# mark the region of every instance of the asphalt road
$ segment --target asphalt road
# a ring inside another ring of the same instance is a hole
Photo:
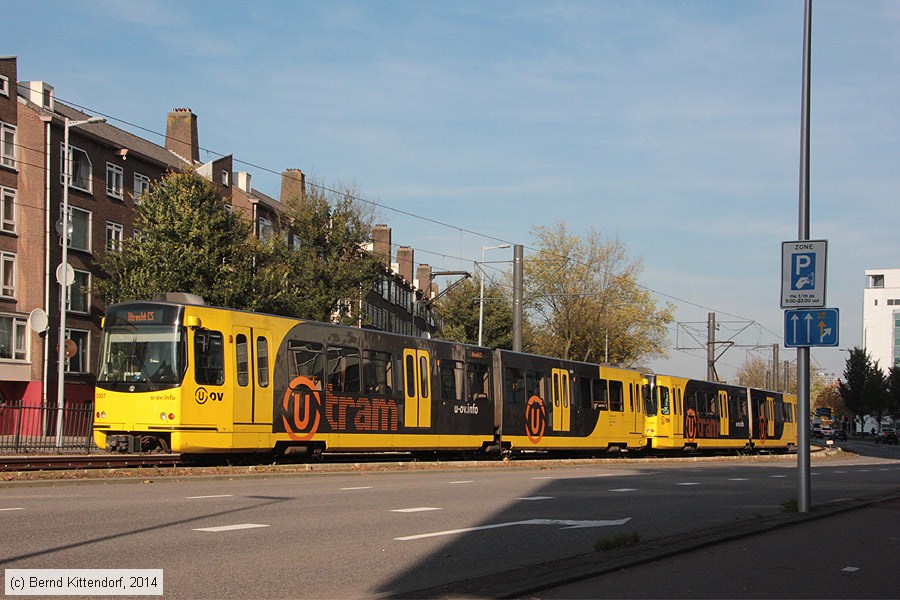
[[[592,553],[596,540],[624,533],[638,532],[642,541],[690,535],[697,530],[779,514],[784,504],[797,496],[796,461],[792,458],[732,460],[664,461],[611,460],[551,466],[490,463],[483,467],[394,472],[327,473],[14,485],[0,487],[0,528],[4,531],[0,563],[5,568],[47,568],[164,569],[166,598],[290,598],[415,596],[417,591],[514,570],[523,566],[547,565]],[[840,503],[864,493],[885,493],[900,490],[900,461],[887,457],[836,457],[813,460],[813,505]]]

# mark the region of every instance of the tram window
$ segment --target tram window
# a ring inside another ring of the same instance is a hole
[[[660,409],[661,414],[665,415],[669,415],[671,411],[669,391],[669,388],[665,386],[659,386],[658,389]]]
[[[364,388],[367,393],[371,393],[389,396],[393,394],[392,357],[391,353],[367,350],[363,350],[363,366]]]
[[[268,348],[267,338],[263,337],[259,337],[257,340],[257,379],[259,387],[266,388],[269,384]]]
[[[604,379],[591,379],[592,389],[592,401],[594,409],[605,410],[609,410],[608,391],[608,382]]]
[[[223,336],[220,332],[203,329],[195,332],[195,378],[197,383],[201,385],[222,385],[224,381],[224,349]]]
[[[739,398],[736,394],[729,394],[728,398],[729,414],[730,419],[736,420],[741,418],[741,410]]]
[[[611,380],[609,383],[609,402],[610,410],[613,411],[624,412],[624,387],[622,381]]]
[[[526,372],[526,397],[530,398],[533,396],[543,397],[542,394],[543,381],[545,376],[542,372],[530,370]]]
[[[322,345],[317,343],[295,340],[289,340],[288,345],[289,356],[292,358],[292,364],[291,379],[298,376],[304,376],[310,379],[320,390],[324,379],[324,358]]]
[[[416,396],[416,384],[415,361],[414,354],[408,354],[405,359],[406,385],[407,393],[411,396]]]
[[[561,384],[562,402],[564,408],[568,408],[570,404],[569,403],[570,397],[568,384],[569,380],[567,377],[561,378]]]
[[[581,377],[578,383],[578,393],[581,401],[578,403],[578,407],[584,409],[590,409],[592,405],[592,380],[587,377]]]
[[[448,400],[452,401],[461,400],[460,392],[462,388],[462,363],[452,360],[441,360],[439,364],[439,371],[441,395],[441,400]]]
[[[774,409],[774,416],[776,422],[784,422],[784,411],[783,402],[780,398],[776,398],[774,404],[775,404]]]
[[[466,364],[467,390],[467,397],[469,401],[482,400],[489,398],[490,381],[488,365],[481,363],[475,363],[471,362]]]
[[[685,409],[688,411],[693,410],[696,415],[698,408],[697,403],[697,396],[696,392],[692,392],[685,395]]]
[[[504,397],[508,399],[510,403],[519,404],[525,404],[526,398],[525,371],[522,369],[511,368],[507,367],[504,372]]]
[[[560,406],[559,376],[558,373],[554,373],[552,377],[553,393],[553,404],[556,408]]]
[[[360,380],[359,375],[359,353],[356,348],[344,347],[329,347],[327,353],[327,364],[328,382],[332,387],[332,392],[339,392],[358,393]]]
[[[249,381],[249,371],[248,348],[247,337],[243,334],[238,334],[235,339],[237,381],[238,385],[244,387],[248,385]]]
[[[425,399],[429,397],[430,384],[429,381],[429,370],[428,366],[429,362],[427,356],[420,356],[419,360],[421,389],[420,390],[420,398]]]

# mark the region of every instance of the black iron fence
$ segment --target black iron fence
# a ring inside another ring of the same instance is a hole
[[[91,404],[80,404],[67,405],[61,410],[54,406],[28,406],[0,404],[0,451],[19,453],[62,453],[91,452],[97,450],[92,437],[93,408]]]

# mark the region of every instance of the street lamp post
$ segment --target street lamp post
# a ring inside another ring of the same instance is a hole
[[[485,275],[483,266],[485,263],[485,254],[487,250],[511,248],[510,244],[503,244],[496,246],[483,246],[482,256],[482,260],[479,264],[480,278],[479,316],[478,345],[481,346],[483,337],[484,291],[484,283]]]
[[[71,127],[92,123],[105,122],[106,118],[96,117],[82,120],[71,120],[65,117],[64,124],[64,151],[63,166],[64,170],[63,185],[63,202],[60,220],[62,225],[60,233],[62,250],[60,267],[57,273],[57,278],[60,284],[60,315],[58,361],[57,427],[56,436],[56,446],[61,448],[63,436],[63,419],[64,387],[66,352],[65,344],[66,336],[66,322],[67,294],[69,283],[68,247],[69,241],[69,207],[68,200],[69,186],[71,182],[71,160],[69,144],[69,131]]]

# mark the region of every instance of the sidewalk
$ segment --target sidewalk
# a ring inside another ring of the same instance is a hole
[[[900,492],[892,495],[867,497],[817,508],[807,514],[787,513],[649,541],[613,551],[589,554],[414,593],[420,598],[821,598],[900,598]]]

